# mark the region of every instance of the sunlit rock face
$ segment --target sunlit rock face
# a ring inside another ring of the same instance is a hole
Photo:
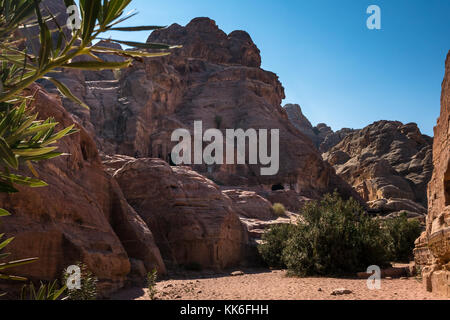
[[[65,106],[77,116],[94,138],[100,150],[106,154],[120,154],[135,157],[159,158],[171,163],[170,154],[175,143],[170,140],[174,129],[185,128],[193,132],[194,121],[202,121],[204,130],[212,128],[219,129],[225,134],[225,129],[280,129],[280,162],[278,175],[264,176],[260,174],[261,165],[194,165],[193,169],[205,175],[220,185],[235,186],[256,186],[268,191],[275,185],[281,185],[285,188],[310,197],[317,197],[336,188],[347,196],[352,194],[351,188],[336,176],[332,168],[322,160],[320,154],[308,138],[290,123],[285,109],[280,106],[284,95],[284,90],[276,74],[260,69],[261,58],[258,49],[246,31],[236,31],[226,34],[210,18],[195,18],[185,26],[174,24],[165,29],[155,31],[149,36],[148,42],[165,43],[184,46],[171,51],[170,57],[152,58],[134,62],[132,67],[114,75],[100,74],[96,80],[94,74],[61,75],[62,81],[70,84],[75,92],[84,99],[91,109],[86,111],[66,101]]]
[[[323,158],[333,165],[338,175],[350,184],[369,205],[372,211],[386,214],[401,211],[406,211],[425,215],[427,204],[426,188],[432,174],[432,138],[422,134],[415,123],[404,124],[397,121],[378,121],[362,129],[349,134],[339,143],[323,154]]]
[[[441,108],[441,113],[434,131],[433,159],[434,169],[433,174],[428,189],[428,207],[427,226],[426,230],[416,242],[416,247],[415,251],[416,263],[422,267],[422,272],[426,288],[443,296],[450,297],[450,51],[446,63],[446,70],[444,79],[442,85]]]

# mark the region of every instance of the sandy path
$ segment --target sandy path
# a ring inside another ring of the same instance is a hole
[[[228,274],[206,276],[201,274],[191,275],[190,279],[166,280],[157,282],[157,299],[162,300],[426,300],[438,299],[440,298],[426,291],[419,280],[415,278],[382,280],[380,290],[368,290],[366,280],[356,279],[312,278],[298,278],[286,277],[286,271],[247,271],[246,275],[232,276]],[[125,299],[148,300],[146,289],[138,288],[130,288],[122,291],[112,298],[115,299]],[[330,295],[334,289],[344,288],[352,291],[352,294],[337,296]]]

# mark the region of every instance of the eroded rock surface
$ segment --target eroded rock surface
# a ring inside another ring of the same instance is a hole
[[[271,176],[261,176],[261,165],[194,165],[193,169],[221,185],[232,186],[259,186],[269,191],[274,185],[281,185],[285,188],[310,197],[317,197],[336,188],[346,196],[353,194],[348,185],[336,176],[332,168],[322,161],[320,154],[309,140],[290,123],[285,109],[280,106],[285,92],[276,74],[261,69],[259,51],[249,35],[243,31],[234,31],[227,35],[209,18],[195,18],[185,27],[175,24],[165,29],[153,31],[148,41],[183,45],[182,49],[174,49],[169,57],[136,61],[131,68],[124,70],[118,78],[104,76],[89,80],[80,78],[72,84],[76,91],[90,106],[92,110],[86,111],[67,102],[67,107],[80,118],[84,126],[88,128],[103,153],[111,155],[120,154],[136,157],[159,158],[171,163],[170,154],[175,142],[171,142],[171,134],[175,129],[186,128],[193,134],[194,121],[202,121],[203,129],[216,128],[225,133],[225,129],[280,129],[280,168],[278,174]]]
[[[426,187],[432,173],[432,138],[422,134],[415,123],[406,124],[390,121],[379,121],[363,129],[350,134],[323,156],[335,168],[338,175],[353,186],[362,198],[369,203],[370,207],[376,212],[387,213],[405,210],[425,214],[427,204]]]
[[[38,262],[11,270],[14,274],[28,277],[32,279],[49,281],[61,278],[63,269],[82,260],[100,280],[98,290],[103,295],[122,287],[130,270],[130,257],[142,260],[148,269],[155,267],[162,273],[166,271],[158,249],[154,243],[153,236],[142,220],[127,203],[116,183],[103,169],[95,143],[83,127],[77,124],[79,132],[61,140],[59,144],[60,150],[70,155],[39,163],[36,167],[41,179],[50,185],[44,188],[21,188],[19,193],[10,195],[0,194],[0,206],[10,211],[12,216],[3,218],[0,227],[0,232],[16,238],[8,247],[8,252],[13,253],[8,258],[12,260],[39,256]],[[75,122],[71,115],[62,107],[60,99],[56,96],[48,94],[38,86],[33,86],[32,90],[36,93],[36,110],[41,118],[54,117],[59,123],[58,129],[69,126]]]
[[[313,127],[311,123],[303,113],[300,106],[297,104],[288,104],[284,106],[284,107],[292,124],[309,138],[310,138],[313,143],[319,151],[323,153],[328,151],[337,144],[341,141],[349,134],[354,132],[354,129],[344,128],[339,130],[335,132],[330,127],[323,123],[320,123]]]
[[[118,170],[114,174],[126,197],[131,206],[136,210],[154,233],[157,245],[160,249],[164,259],[171,265],[185,265],[198,264],[205,268],[214,268],[219,269],[239,265],[244,256],[247,235],[234,208],[231,199],[221,192],[218,186],[208,179],[187,167],[170,167],[164,160],[141,158],[126,163]]]
[[[433,160],[434,168],[431,180],[428,186],[428,207],[427,226],[426,230],[416,242],[415,256],[416,262],[422,268],[422,273],[426,287],[430,291],[435,292],[443,296],[450,297],[450,51],[446,61],[446,67],[445,76],[442,85],[441,108],[441,113],[434,131]]]

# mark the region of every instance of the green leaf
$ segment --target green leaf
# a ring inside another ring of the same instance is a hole
[[[64,153],[56,152],[51,152],[46,154],[37,156],[25,157],[21,158],[25,161],[36,161],[47,160],[59,157],[60,156],[65,155]]]
[[[8,179],[11,183],[14,183],[24,185],[31,187],[44,187],[49,185],[43,181],[40,180],[13,174],[6,175],[0,172],[0,177],[4,179]]]
[[[27,258],[29,259],[24,259],[10,262],[2,263],[0,263],[0,270],[4,270],[7,269],[24,265],[31,263],[32,263],[38,260],[38,258]]]
[[[50,81],[55,85],[62,95],[76,103],[87,109],[89,109],[88,105],[86,104],[78,98],[71,92],[69,88],[66,87],[63,83],[59,81],[54,78],[50,77],[46,77],[44,78]]]
[[[166,28],[166,26],[139,26],[135,27],[122,27],[108,28],[108,31],[123,31],[127,32],[132,31],[149,31],[153,30],[162,29]]]
[[[23,277],[15,276],[0,274],[0,279],[4,280],[21,281],[27,281],[28,279]]]
[[[165,44],[157,43],[143,43],[131,41],[126,41],[111,39],[102,39],[105,40],[109,40],[109,41],[133,47],[145,49],[170,49],[179,48],[182,46],[173,46]]]
[[[98,46],[91,48],[91,51],[98,53],[107,54],[112,54],[121,56],[134,58],[149,57],[160,57],[170,55],[170,52],[160,52],[154,53],[139,51],[131,51],[118,49],[102,47],[96,47]]]
[[[11,215],[7,210],[0,208],[0,217],[10,216]]]
[[[83,26],[82,30],[83,32],[82,37],[83,43],[87,44],[91,40],[92,34],[96,24],[97,18],[100,8],[101,4],[101,0],[80,0],[80,4],[82,16],[82,20]]]
[[[82,61],[69,63],[62,66],[62,67],[67,68],[81,69],[88,70],[93,70],[97,71],[101,70],[120,69],[129,67],[131,64],[131,60],[126,60],[128,61],[121,62],[91,61]]]
[[[9,166],[15,169],[18,169],[18,165],[19,165],[18,161],[15,155],[12,150],[3,137],[0,137],[0,158]]]
[[[57,149],[57,147],[46,147],[42,148],[37,148],[19,149],[15,149],[14,152],[17,155],[25,157],[30,157],[43,155],[51,152]]]
[[[64,137],[72,134],[78,132],[78,130],[74,129],[75,125],[72,125],[62,130],[45,140],[45,142],[40,145],[43,147],[44,147],[51,144]]]
[[[10,238],[6,240],[1,243],[0,244],[0,250],[4,248],[10,243],[14,240],[14,238]]]

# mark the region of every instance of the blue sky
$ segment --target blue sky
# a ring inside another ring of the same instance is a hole
[[[279,1],[257,0],[235,0],[221,1],[199,0],[172,0],[168,1],[134,0],[129,7],[139,10],[139,14],[124,25],[169,25],[175,22],[185,26],[193,17],[207,16],[215,20],[219,27],[227,33],[239,29],[247,31],[261,51],[262,67],[278,74],[286,92],[286,98],[283,103],[297,103],[301,105],[304,113],[314,125],[320,122],[325,122],[336,130],[343,127],[360,128],[380,119],[416,122],[424,133],[433,135],[433,128],[439,115],[441,85],[444,73],[445,58],[450,48],[450,0],[283,0]],[[366,21],[369,16],[366,12],[367,7],[373,4],[381,8],[381,30],[367,30]],[[148,32],[131,33],[113,33],[112,38],[129,39],[143,41],[147,40]]]

